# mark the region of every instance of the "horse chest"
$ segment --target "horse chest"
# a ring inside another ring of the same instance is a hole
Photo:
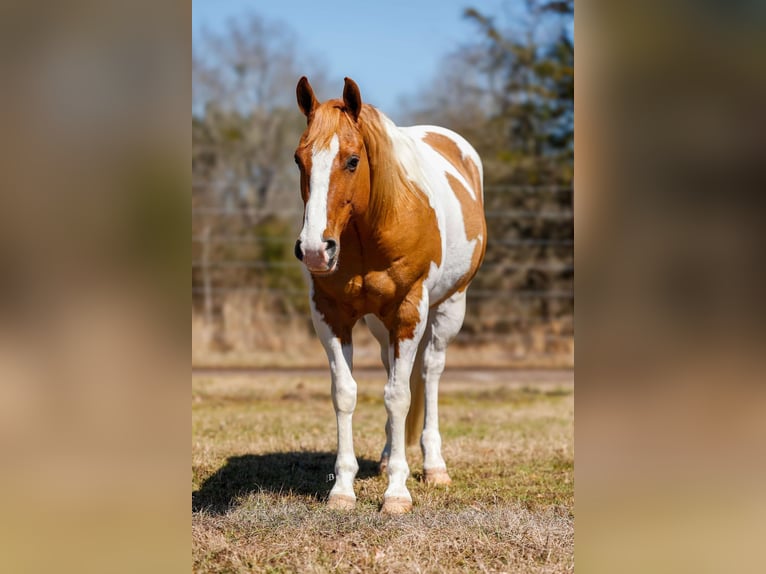
[[[347,281],[344,294],[353,300],[353,306],[358,314],[374,313],[379,315],[384,314],[384,310],[395,302],[398,290],[396,282],[387,271],[372,271],[355,275]]]
[[[367,271],[345,275],[343,278],[333,277],[331,281],[321,280],[315,282],[324,296],[333,301],[339,308],[344,309],[346,314],[352,315],[357,318],[369,313],[384,317],[396,306],[401,294],[401,289],[389,271]]]

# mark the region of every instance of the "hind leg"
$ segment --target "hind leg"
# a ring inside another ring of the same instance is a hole
[[[380,320],[375,316],[370,314],[365,316],[365,322],[368,326],[371,332],[378,342],[380,346],[380,356],[388,377],[390,374],[389,349],[390,344],[388,330]],[[380,457],[379,470],[381,474],[385,473],[387,468],[391,450],[391,422],[387,419],[385,428],[386,442]]]
[[[421,443],[424,460],[424,479],[427,484],[446,485],[451,483],[441,451],[441,439],[438,418],[438,390],[440,378],[445,366],[447,344],[459,333],[465,314],[465,292],[455,294],[431,311],[425,345],[423,351],[423,362],[422,371],[425,384],[425,417]]]

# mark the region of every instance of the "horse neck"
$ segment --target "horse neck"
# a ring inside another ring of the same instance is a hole
[[[372,232],[386,226],[392,219],[396,219],[401,212],[421,209],[423,194],[416,189],[407,174],[401,158],[396,153],[414,154],[410,144],[404,135],[400,133],[393,122],[372,106],[365,105],[362,110],[360,125],[366,149],[370,174],[369,196],[364,215],[364,225]]]

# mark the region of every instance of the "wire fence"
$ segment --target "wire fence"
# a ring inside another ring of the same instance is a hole
[[[468,292],[468,307],[465,325],[457,340],[467,346],[499,345],[515,356],[555,359],[564,356],[566,365],[572,360],[574,329],[573,190],[571,186],[489,185],[484,188],[489,237],[485,261]],[[263,344],[262,333],[279,325],[271,342],[294,337],[296,329],[310,332],[307,289],[302,274],[302,266],[291,254],[303,213],[299,207],[257,208],[250,205],[223,206],[219,205],[195,205],[192,209],[192,276],[193,330],[208,332],[207,343],[225,350]],[[193,181],[192,188],[240,190],[241,181]]]
[[[212,236],[207,238],[200,236],[191,236],[192,243],[246,244],[261,243],[277,243],[282,244],[287,243],[294,244],[295,238],[267,236],[223,236]],[[548,247],[552,246],[573,247],[573,240],[569,239],[491,239],[488,243],[488,249],[499,246],[514,247]]]

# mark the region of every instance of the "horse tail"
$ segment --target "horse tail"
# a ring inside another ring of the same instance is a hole
[[[425,384],[422,371],[423,349],[421,348],[418,353],[410,378],[410,395],[411,393],[410,405],[405,424],[405,439],[407,447],[415,445],[418,441],[422,432],[424,421]]]

